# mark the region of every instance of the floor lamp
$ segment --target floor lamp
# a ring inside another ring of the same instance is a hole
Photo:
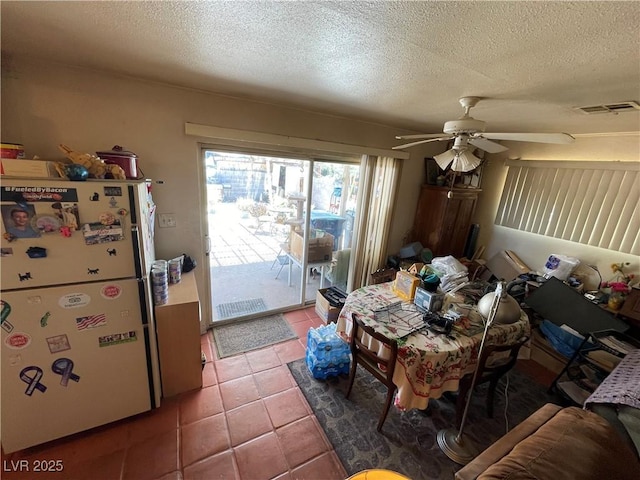
[[[478,352],[478,360],[470,389],[460,425],[459,432],[452,428],[439,430],[437,434],[437,442],[441,450],[453,461],[460,464],[465,465],[471,461],[477,454],[477,450],[469,439],[464,437],[463,434],[469,408],[473,394],[473,390],[480,368],[480,360],[487,335],[488,330],[494,321],[503,296],[504,282],[498,282],[495,293],[486,294],[493,296],[488,313],[482,338]],[[482,302],[485,297],[479,301]]]

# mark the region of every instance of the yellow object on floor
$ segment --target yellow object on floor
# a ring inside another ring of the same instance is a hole
[[[379,469],[373,469],[369,470],[365,470],[357,473],[346,479],[348,480],[412,480],[407,477],[398,473],[389,470]]]

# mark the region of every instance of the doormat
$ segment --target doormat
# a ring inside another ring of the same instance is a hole
[[[271,345],[293,339],[298,338],[282,314],[278,314],[260,318],[238,322],[213,328],[212,333],[219,358],[223,358],[262,348]]]
[[[216,306],[219,320],[236,317],[247,314],[261,312],[266,310],[266,304],[262,298],[258,298],[254,299],[249,299],[235,302],[225,303]]]

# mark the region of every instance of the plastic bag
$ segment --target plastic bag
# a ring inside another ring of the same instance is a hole
[[[552,276],[557,278],[562,281],[565,281],[576,267],[580,264],[580,260],[576,258],[563,255],[551,254],[548,258],[543,269],[545,277],[548,278]]]
[[[540,329],[554,349],[566,357],[571,358],[575,352],[580,346],[583,340],[583,339],[560,327],[548,320],[544,320],[540,325]],[[590,343],[586,343],[583,348],[588,349],[592,349],[593,347]]]

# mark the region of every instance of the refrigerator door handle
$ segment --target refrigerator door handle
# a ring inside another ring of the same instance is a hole
[[[205,238],[206,242],[206,246],[205,255],[208,257],[211,251],[211,239],[209,235],[206,235]]]
[[[133,248],[134,260],[135,272],[136,278],[142,278],[143,272],[142,274],[141,255],[140,244],[138,235],[139,231],[137,226],[133,225],[131,228],[131,233]]]

